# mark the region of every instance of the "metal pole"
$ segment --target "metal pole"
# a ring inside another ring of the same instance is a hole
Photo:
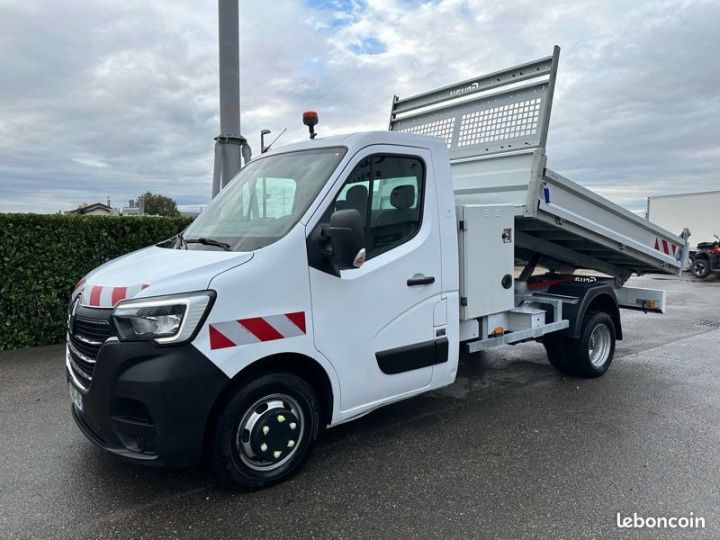
[[[220,135],[216,138],[215,159],[212,194],[213,198],[232,179],[242,166],[242,156],[246,162],[250,159],[250,152],[246,139],[242,137],[240,129],[239,58],[239,0],[218,0],[219,36]]]
[[[239,60],[239,0],[218,0],[219,28],[219,61],[220,103],[220,130],[222,135],[240,135]]]
[[[216,137],[216,141],[214,149],[214,164],[213,173],[212,196],[213,199],[219,192],[221,188],[221,182],[223,162],[223,146]]]

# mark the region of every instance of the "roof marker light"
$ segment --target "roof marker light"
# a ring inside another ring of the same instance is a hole
[[[313,111],[306,111],[302,113],[303,124],[309,127],[310,139],[315,139],[316,135],[314,128],[319,122],[318,116],[317,112]]]

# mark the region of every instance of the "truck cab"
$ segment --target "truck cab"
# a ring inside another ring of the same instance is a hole
[[[551,76],[533,108],[548,114],[528,114],[529,104],[497,110],[496,97],[479,96],[470,114],[447,107],[411,115],[418,102],[441,103],[497,83],[500,73],[440,90],[439,98],[426,95],[393,102],[391,130],[314,139],[267,152],[248,163],[183,233],[107,263],[84,276],[72,293],[68,317],[66,364],[74,419],[85,435],[100,447],[131,461],[152,465],[179,466],[207,459],[222,478],[239,486],[258,487],[288,478],[303,464],[321,430],[358,417],[384,405],[453,383],[462,346],[469,353],[500,345],[541,339],[553,365],[564,373],[592,377],[602,375],[612,362],[615,340],[621,338],[619,306],[663,312],[665,293],[622,287],[631,272],[676,271],[684,261],[652,249],[658,235],[680,251],[687,242],[649,224],[545,169],[544,143],[558,51],[552,57],[513,70]],[[541,128],[509,131],[508,140],[525,140],[519,151],[468,138],[461,126],[483,115],[514,115]],[[606,272],[607,278],[578,278],[570,274],[580,267]],[[551,277],[532,276],[538,265],[551,269]],[[530,102],[516,87],[508,90],[519,103]]]
[[[276,227],[276,234],[255,252],[250,262],[215,277],[207,286],[216,290],[234,290],[237,294],[217,296],[204,341],[196,345],[207,355],[211,355],[230,378],[258,359],[278,355],[299,355],[321,367],[329,379],[334,398],[326,420],[330,423],[339,423],[388,402],[452,381],[450,355],[457,356],[458,318],[447,316],[448,304],[457,310],[458,283],[457,234],[447,151],[442,142],[417,135],[386,132],[370,132],[310,141],[269,152],[248,165],[186,232],[186,237],[214,237],[235,247],[255,240],[233,237],[238,218],[248,224],[250,237],[261,237],[265,228]],[[338,245],[353,244],[350,238],[332,235],[330,229],[348,230],[334,220],[342,213],[357,217],[361,242],[343,258]],[[200,258],[212,247],[193,244]],[[455,344],[451,351],[447,345],[449,336]],[[355,260],[361,250],[362,261]],[[236,211],[245,209],[241,218]]]
[[[263,483],[272,478],[263,467],[287,474],[282,460],[305,450],[300,432],[316,434],[320,428],[346,421],[383,405],[454,381],[459,348],[457,232],[447,149],[442,141],[412,134],[372,132],[305,142],[267,153],[247,165],[182,235],[112,261],[90,273],[72,294],[66,364],[75,399],[73,413],[82,430],[96,443],[123,457],[151,464],[182,465],[200,460],[207,440],[224,436],[211,430],[210,420],[223,422],[224,412],[259,374],[269,377],[279,399],[259,401],[238,437],[247,437],[234,457],[230,451],[224,458],[241,463],[250,476],[239,481],[252,484],[252,470]],[[333,257],[330,229],[340,210],[359,218],[365,244],[362,262]],[[264,430],[272,434],[294,425],[276,444],[255,441]],[[303,390],[297,395],[273,379],[282,375]]]

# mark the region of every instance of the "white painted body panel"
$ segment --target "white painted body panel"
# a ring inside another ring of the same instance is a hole
[[[134,293],[125,298],[139,298],[207,289],[210,281],[215,275],[228,269],[243,264],[252,259],[253,253],[200,250],[174,250],[151,246],[115,259],[98,267],[84,277],[82,288],[86,291],[81,298],[81,305],[89,305],[91,291],[93,287],[104,287],[101,307],[112,307],[107,290],[118,287],[128,287]],[[138,287],[141,283],[145,288]]]
[[[625,286],[614,290],[619,306],[635,309],[643,309],[660,313],[665,313],[667,305],[667,291],[663,290],[629,287]]]
[[[217,298],[214,306],[193,344],[230,378],[256,361],[276,354],[293,353],[307,356],[320,364],[328,374],[335,397],[341,395],[340,383],[332,364],[318,352],[313,343],[313,319],[310,315],[311,303],[305,239],[305,228],[300,222],[285,237],[270,246],[256,251],[250,264],[234,267],[215,276],[208,287],[217,292]],[[208,326],[214,323],[254,317],[263,317],[299,311],[306,312],[306,331],[304,335],[213,350],[210,347]]]
[[[480,158],[469,158],[453,160],[451,170],[454,186],[455,198],[458,205],[467,204],[510,204],[520,206],[526,205],[528,198],[528,186],[532,177],[534,162],[537,158],[538,151],[523,151],[495,156],[484,156]]]
[[[375,358],[377,352],[434,340],[434,308],[441,300],[441,282],[440,239],[437,221],[437,204],[434,195],[434,174],[430,169],[426,175],[424,210],[421,229],[411,240],[368,261],[359,268],[343,271],[339,277],[310,268],[316,348],[326,356],[332,359],[343,384],[340,409],[345,414],[361,413],[369,405],[375,405],[393,397],[429,388],[432,380],[432,366],[392,375],[382,373]],[[348,173],[361,160],[370,154],[400,152],[396,146],[374,145],[363,149],[355,155],[346,167]],[[405,282],[417,273],[437,277],[434,284],[409,288]],[[430,157],[429,150],[417,148],[404,148],[404,152],[421,157],[427,165]],[[328,204],[341,188],[344,180],[341,176],[327,198]]]
[[[458,218],[463,221],[463,228],[460,232],[460,287],[461,295],[466,301],[460,312],[462,320],[473,319],[513,309],[515,300],[512,279],[514,268],[514,246],[513,239],[514,221],[518,207],[511,205],[466,204],[458,207]],[[501,284],[505,275],[510,278],[509,286],[505,289]],[[503,231],[509,231],[506,239],[503,235]]]

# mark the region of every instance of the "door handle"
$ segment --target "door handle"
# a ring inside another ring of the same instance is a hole
[[[407,280],[407,285],[410,286],[426,285],[431,284],[435,282],[434,276],[425,276],[421,274],[417,274],[411,278]]]

